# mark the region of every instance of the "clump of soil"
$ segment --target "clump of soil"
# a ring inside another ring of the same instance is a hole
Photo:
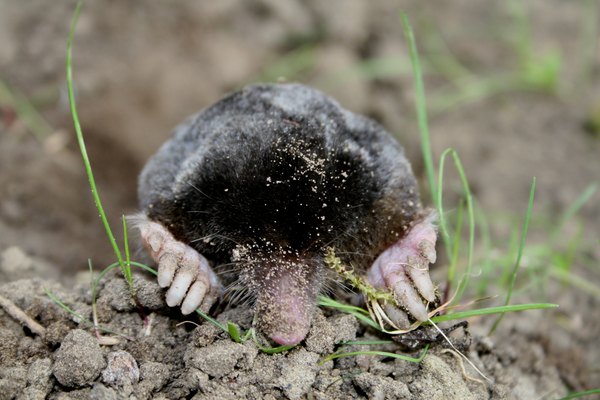
[[[34,334],[26,325],[22,325],[4,310],[0,310],[0,398],[46,398],[55,399],[100,398],[206,398],[295,399],[304,398],[329,399],[349,398],[446,399],[485,399],[532,398],[551,393],[553,397],[563,396],[574,383],[551,359],[557,356],[543,344],[549,337],[513,328],[501,335],[502,347],[490,338],[471,334],[464,330],[452,340],[465,345],[466,353],[492,382],[485,381],[442,342],[434,344],[420,364],[374,356],[361,355],[320,363],[326,355],[342,348],[346,351],[368,350],[401,351],[398,345],[342,346],[343,341],[376,339],[375,333],[360,325],[351,315],[321,310],[316,315],[308,337],[302,344],[286,352],[272,355],[261,352],[254,342],[236,343],[211,323],[201,320],[183,324],[177,311],[164,308],[161,290],[150,276],[135,275],[139,299],[146,311],[143,319],[132,303],[125,282],[117,273],[107,275],[98,288],[97,317],[100,325],[118,334],[97,333],[82,319],[92,320],[90,284],[85,279],[68,287],[42,277],[53,274],[52,266],[27,256],[19,248],[9,248],[3,252],[0,273],[11,282],[0,285],[0,294],[45,328],[43,335]],[[252,310],[241,307],[227,309],[217,317],[220,322],[233,321],[248,330],[252,319]],[[79,315],[74,315],[57,306],[44,291],[50,291]],[[581,360],[576,359],[568,366],[571,371],[581,368]],[[104,346],[107,336],[118,342]]]

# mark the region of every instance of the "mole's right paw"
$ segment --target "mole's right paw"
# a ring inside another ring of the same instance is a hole
[[[164,288],[169,287],[166,296],[166,302],[168,306],[173,307],[181,304],[181,312],[185,315],[189,314],[199,307],[204,311],[208,311],[217,300],[222,290],[222,287],[216,275],[212,270],[204,257],[191,247],[175,239],[171,233],[162,225],[143,217],[137,223],[145,247],[158,265],[158,285]]]
[[[419,321],[426,321],[428,317],[427,305],[435,300],[435,290],[429,274],[429,264],[436,261],[435,245],[437,236],[434,224],[435,214],[431,213],[420,222],[411,227],[403,238],[386,249],[374,262],[367,275],[368,281],[376,288],[392,291],[397,305],[386,304],[384,309],[389,318],[396,324],[404,329],[408,324],[407,312]]]

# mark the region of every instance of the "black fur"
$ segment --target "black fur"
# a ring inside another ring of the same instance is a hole
[[[206,257],[218,263],[228,262],[236,245],[246,246],[258,254],[293,254],[299,257],[318,258],[328,244],[334,246],[338,254],[365,269],[383,249],[399,238],[420,213],[420,204],[414,176],[401,148],[391,136],[375,122],[342,109],[336,102],[317,91],[298,84],[252,86],[230,95],[177,128],[174,135],[147,164],[140,178],[139,193],[141,207],[151,219],[161,222],[180,240],[191,245]]]

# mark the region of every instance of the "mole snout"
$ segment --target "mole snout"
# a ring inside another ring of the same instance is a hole
[[[427,303],[435,299],[434,288],[428,273],[429,263],[435,261],[435,239],[434,218],[422,209],[414,176],[401,146],[376,122],[343,109],[338,103],[318,91],[299,84],[252,85],[225,98],[191,118],[175,130],[174,134],[147,163],[139,178],[139,197],[143,215],[137,220],[144,244],[158,265],[158,284],[168,289],[166,299],[168,306],[179,306],[185,315],[198,307],[207,312],[227,287],[241,288],[243,295],[254,300],[257,327],[279,344],[295,344],[303,340],[308,332],[317,297],[327,279],[336,279],[324,264],[325,249],[332,246],[342,261],[366,276],[373,286],[393,292],[398,305],[390,313],[399,325],[407,323],[410,316],[420,320],[427,319]],[[233,271],[220,280],[215,273],[223,265]]]

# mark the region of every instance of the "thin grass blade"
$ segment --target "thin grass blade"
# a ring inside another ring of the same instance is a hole
[[[528,231],[529,224],[533,208],[536,186],[536,178],[534,177],[531,185],[528,206],[523,225],[521,235],[517,256],[511,276],[511,280],[509,285],[505,302],[505,306],[509,304],[512,296],[512,294],[518,273]],[[503,318],[504,313],[498,317],[498,318],[493,325],[489,333],[489,335],[493,334]]]

